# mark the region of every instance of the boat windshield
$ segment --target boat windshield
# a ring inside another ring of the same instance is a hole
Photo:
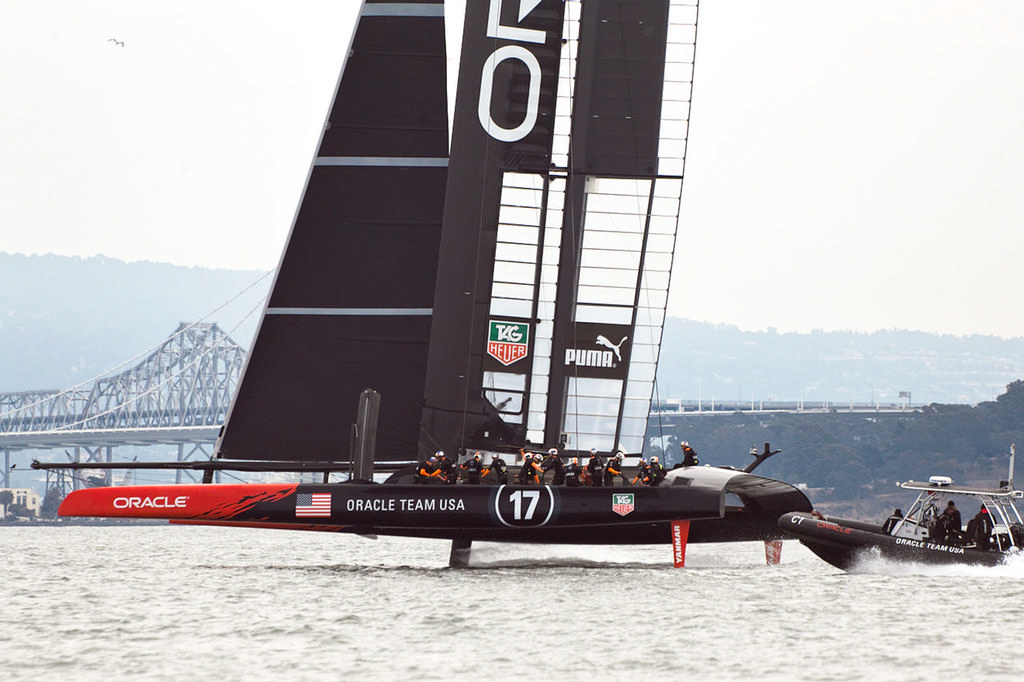
[[[985,509],[992,523],[992,537],[1000,550],[1024,547],[1024,522],[1013,500],[1024,496],[1024,491],[1007,490],[991,491],[970,491],[937,486],[933,487],[929,484],[903,484],[903,487],[920,490],[920,494],[902,519],[896,523],[891,532],[893,536],[923,541],[936,541],[936,522],[951,501],[960,508],[963,516],[969,511]],[[962,522],[961,527],[952,529],[960,542],[969,542],[964,535]],[[928,485],[930,489],[922,489],[923,485]]]

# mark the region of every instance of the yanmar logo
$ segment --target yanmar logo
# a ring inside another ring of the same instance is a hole
[[[178,496],[174,497],[166,496],[144,497],[133,497],[116,497],[113,501],[113,505],[115,509],[145,509],[147,508],[156,509],[187,508],[188,496]]]

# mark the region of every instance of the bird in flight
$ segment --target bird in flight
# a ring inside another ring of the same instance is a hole
[[[122,47],[125,45],[123,41],[120,41],[114,38],[110,38],[109,37],[108,42],[112,42],[116,45]]]

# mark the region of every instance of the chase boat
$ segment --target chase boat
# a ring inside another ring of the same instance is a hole
[[[864,557],[878,556],[899,561],[933,564],[953,564],[998,565],[1010,555],[1019,553],[1024,545],[1024,522],[1014,502],[1024,497],[1024,491],[1014,489],[1012,479],[1014,454],[1011,446],[1010,477],[994,489],[959,486],[948,476],[931,476],[927,482],[907,481],[898,485],[902,488],[919,492],[908,512],[887,531],[882,525],[829,517],[813,512],[790,512],[779,517],[780,529],[796,537],[817,556],[836,567],[848,570]],[[987,522],[971,522],[966,533],[960,528],[940,530],[942,512],[954,497],[971,498],[970,506],[960,505],[969,510],[978,509],[977,504],[984,510],[979,515],[988,517]]]

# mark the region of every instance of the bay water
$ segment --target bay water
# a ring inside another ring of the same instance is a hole
[[[1024,621],[1024,559],[993,568],[914,566],[870,561],[851,574],[830,567],[793,540],[785,542],[780,565],[766,566],[761,542],[689,546],[686,568],[672,568],[670,546],[588,547],[475,544],[469,569],[449,569],[448,542],[291,531],[161,526],[0,526],[4,573],[0,582],[0,680],[417,680],[934,680],[980,680],[1018,674],[1017,643]]]

